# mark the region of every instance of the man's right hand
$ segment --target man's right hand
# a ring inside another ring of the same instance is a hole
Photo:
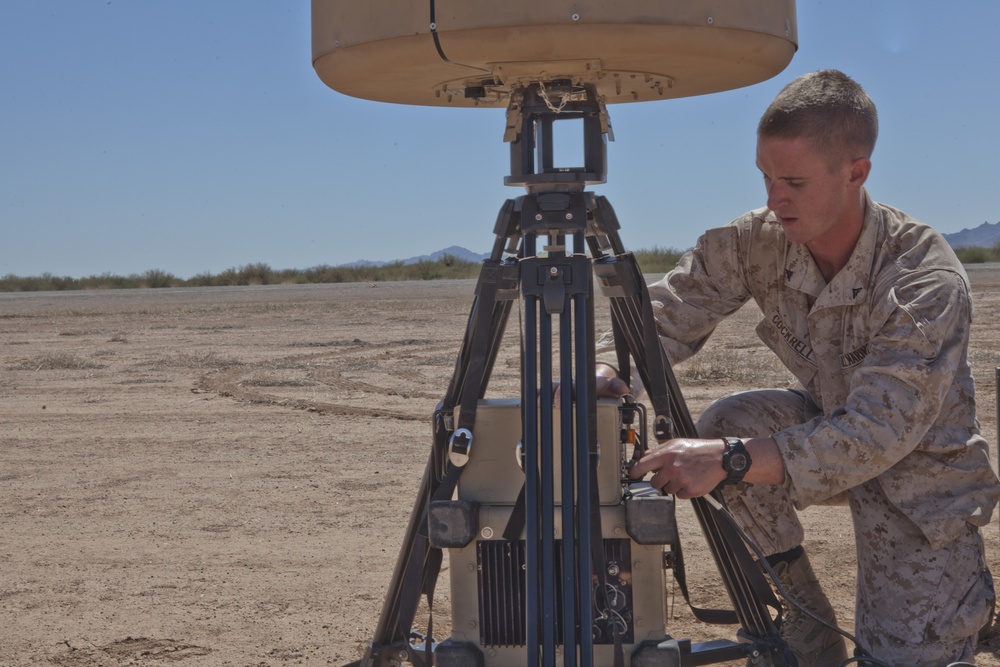
[[[629,387],[627,382],[618,376],[616,369],[608,365],[598,363],[595,368],[596,382],[596,393],[598,398],[619,398],[629,392]]]
[[[629,393],[629,387],[627,383],[617,375],[617,371],[612,367],[605,364],[597,364],[595,370],[595,386],[597,398],[610,398],[617,399]],[[561,394],[561,385],[557,382],[553,382],[553,397],[555,401],[559,401]]]

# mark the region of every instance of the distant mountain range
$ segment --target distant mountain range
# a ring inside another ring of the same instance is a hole
[[[1000,222],[994,223],[985,222],[974,229],[965,229],[955,233],[941,234],[953,248],[968,247],[984,247],[989,248],[1000,241]],[[422,261],[437,261],[449,255],[462,260],[478,263],[489,257],[488,253],[477,253],[460,246],[451,246],[430,254],[418,256],[400,260],[384,261],[360,260],[347,264],[341,265],[348,267],[382,266],[399,262],[405,265],[409,265]]]
[[[1000,222],[992,223],[984,222],[983,224],[973,229],[965,229],[956,233],[946,234],[942,234],[953,248],[968,247],[983,247],[990,248],[995,244],[1000,242]]]
[[[457,246],[451,246],[430,254],[418,256],[400,260],[384,261],[360,260],[348,264],[340,265],[346,267],[383,266],[400,262],[405,265],[415,264],[421,261],[429,261],[433,262],[442,259],[446,256],[452,256],[459,259],[476,263],[483,261],[489,257],[489,253],[475,253],[463,247]]]

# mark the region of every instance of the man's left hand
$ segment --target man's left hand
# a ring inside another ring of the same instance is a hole
[[[716,488],[728,476],[722,466],[722,459],[726,446],[722,439],[689,439],[681,438],[671,440],[651,450],[634,465],[628,474],[634,479],[640,479],[649,473],[653,473],[650,482],[653,487],[659,489],[665,494],[672,494],[683,499],[689,499],[706,495]]]

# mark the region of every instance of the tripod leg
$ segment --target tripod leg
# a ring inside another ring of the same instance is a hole
[[[594,214],[596,227],[600,230],[607,246],[616,256],[606,257],[595,268],[605,284],[611,286],[612,316],[632,359],[649,394],[658,417],[662,418],[664,409],[669,412],[670,437],[697,437],[695,426],[669,362],[659,342],[654,326],[650,298],[634,256],[625,252],[617,233],[619,226],[613,210],[604,197],[597,197]],[[697,517],[745,635],[759,642],[760,646],[774,656],[778,664],[784,664],[786,647],[780,637],[780,606],[761,572],[756,566],[735,530],[707,500],[699,498],[692,501]],[[657,437],[662,440],[666,436],[657,430]],[[771,610],[778,616],[778,622],[773,618]]]
[[[441,550],[430,545],[427,528],[429,503],[438,495],[450,497],[461,468],[449,462],[450,437],[456,430],[452,422],[455,408],[462,400],[459,421],[471,425],[475,418],[475,405],[484,394],[511,308],[510,295],[504,296],[504,289],[509,291],[511,282],[516,285],[516,269],[512,272],[502,265],[500,259],[506,240],[498,235],[493,254],[483,265],[463,342],[452,378],[445,395],[434,414],[434,433],[432,449],[420,486],[373,638],[361,662],[362,667],[392,667],[404,660],[421,661],[411,644],[414,620],[421,596],[432,592],[440,570]],[[503,230],[515,228],[513,201],[507,201],[498,216],[497,229]],[[434,638],[426,637],[428,650]]]

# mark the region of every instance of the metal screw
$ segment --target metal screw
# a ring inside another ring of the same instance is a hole
[[[543,218],[542,214],[541,213],[537,213],[535,216],[535,220],[537,221],[541,221]]]
[[[577,12],[572,15],[572,19],[575,23],[576,22],[580,20],[580,16]]]
[[[481,534],[484,539],[489,539],[493,537],[494,532],[491,527],[487,526],[482,529]]]
[[[560,270],[556,267],[551,267],[549,270],[550,275],[554,276],[558,275],[559,271]]]
[[[573,218],[573,214],[571,213],[566,213],[565,217],[567,221],[568,220],[572,220]]]
[[[714,24],[714,18],[710,16],[707,19],[707,23],[710,25]]]

